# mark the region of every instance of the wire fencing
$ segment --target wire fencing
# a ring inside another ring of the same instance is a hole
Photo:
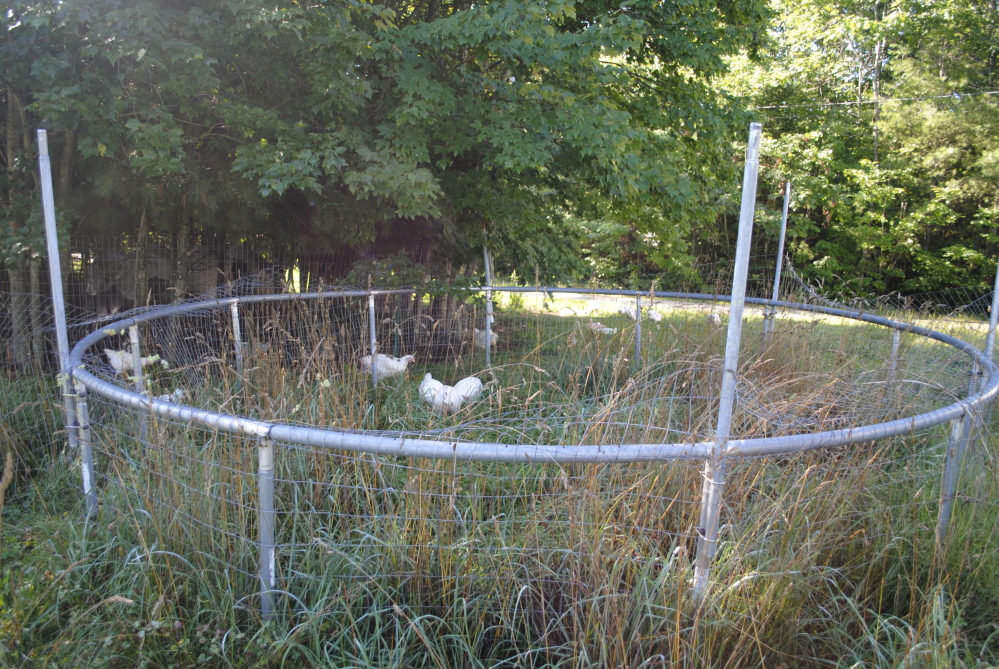
[[[610,582],[645,583],[688,570],[699,532],[702,447],[711,440],[724,343],[722,303],[685,296],[497,288],[490,365],[485,358],[483,294],[469,291],[366,291],[281,299],[249,297],[239,302],[234,322],[231,301],[143,316],[138,326],[143,392],[166,403],[128,406],[89,380],[90,423],[99,494],[131,507],[161,549],[228,578],[232,589],[250,597],[263,577],[259,606],[265,611],[307,611],[342,590],[378,588],[415,609],[445,610],[455,598],[493,597],[509,605],[528,587],[524,608],[557,618]],[[762,336],[763,308],[749,308],[738,381],[732,440],[760,440],[852,430],[945,409],[967,396],[973,365],[967,354],[946,343],[907,333],[896,341],[891,329],[830,313],[782,309],[772,334]],[[724,562],[722,574],[750,574],[769,551],[808,546],[816,566],[860,570],[865,548],[910,521],[933,526],[947,435],[921,428],[901,437],[855,446],[731,462],[719,547],[739,546]],[[442,411],[419,390],[425,374],[451,385],[474,374],[484,382],[483,392],[451,413]],[[87,350],[86,371],[122,388],[136,381],[115,371],[107,351],[127,350],[126,330],[117,328]],[[389,367],[375,385],[361,363],[373,338],[384,355],[416,358],[395,375]],[[177,401],[204,411],[246,417],[241,427],[213,423],[184,409]],[[407,448],[426,443],[453,445],[453,457],[420,458]],[[273,510],[261,516],[262,491],[273,489]],[[463,449],[470,444],[493,450],[480,458]],[[323,438],[312,427],[334,430]]]
[[[678,277],[661,277],[643,293],[496,286],[486,345],[487,297],[465,267],[456,286],[434,283],[417,290],[367,291],[374,264],[366,260],[347,274],[359,291],[304,299],[293,291],[327,284],[303,282],[301,268],[276,268],[216,285],[204,296],[222,302],[193,309],[189,300],[107,314],[69,308],[72,343],[95,329],[106,336],[80,360],[91,375],[124,389],[136,389],[178,407],[173,415],[87,391],[89,443],[93,446],[94,492],[105,508],[122,509],[143,536],[156,538],[132,557],[157,553],[213,574],[251,610],[302,612],[344,593],[386,592],[415,609],[444,610],[459,600],[487,596],[496,601],[496,617],[527,609],[543,629],[615,582],[642,589],[689,572],[700,531],[703,445],[712,440],[728,312],[723,297],[732,269],[721,263]],[[933,528],[940,503],[946,432],[931,427],[879,442],[730,462],[719,540],[719,584],[740,588],[779,551],[808,553],[803,569],[866,570],[865,552],[907,523]],[[777,307],[773,332],[762,334],[766,305],[749,304],[737,382],[733,440],[771,439],[861,428],[946,408],[968,395],[974,369],[968,355],[943,342],[830,313]],[[845,305],[831,304],[787,266],[779,290],[782,301],[873,312],[944,332],[983,347],[988,297],[969,293]],[[179,406],[297,428],[337,429],[353,443],[372,437],[416,442],[495,444],[493,462],[356,452],[335,441],[319,445],[267,439],[193,421]],[[24,372],[7,376],[8,398],[22,398],[3,424],[14,435],[60,435],[51,381]],[[448,414],[426,400],[418,386],[426,373],[449,385],[473,375],[485,382],[482,395]],[[373,380],[361,362],[374,340],[381,355],[416,358],[403,373]],[[747,296],[769,300],[775,258],[751,259]],[[642,454],[641,462],[555,462],[552,453],[578,453],[583,461],[596,452]],[[973,453],[969,499],[993,464],[985,451]],[[141,316],[134,351],[128,325],[111,327],[113,321]],[[262,491],[273,490],[273,514],[261,516]],[[664,294],[662,290],[702,293],[705,299]],[[42,342],[51,340],[50,316],[44,317]],[[137,350],[140,362],[121,366]]]

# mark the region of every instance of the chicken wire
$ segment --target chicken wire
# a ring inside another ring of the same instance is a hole
[[[484,326],[485,309],[478,291],[378,291],[374,298],[374,333],[381,353],[417,358],[405,375],[372,383],[357,361],[370,352],[371,314],[365,290],[334,296],[247,298],[239,304],[241,373],[228,301],[143,315],[106,329],[101,344],[80,346],[89,394],[98,486],[105,503],[130,506],[145,531],[155,531],[158,548],[217,574],[250,598],[260,574],[260,544],[274,545],[272,587],[284,594],[277,606],[303,610],[351,582],[390,589],[415,608],[443,606],[447,597],[493,596],[505,601],[529,585],[537,614],[555,616],[605,582],[611,572],[628,581],[687,567],[698,532],[700,463],[656,459],[704,457],[716,408],[725,333],[708,316],[728,316],[722,302],[688,296],[522,289],[496,292],[495,345],[489,369],[473,333]],[[852,430],[946,409],[969,394],[970,356],[945,342],[905,333],[896,343],[889,328],[833,314],[782,306],[773,335],[743,337],[733,442]],[[770,545],[805,544],[825,526],[836,526],[858,550],[898,522],[928,523],[937,507],[945,434],[922,427],[901,439],[733,462],[728,479],[721,548],[728,537],[754,537],[740,567],[752,571],[754,559]],[[137,403],[100,382],[127,387],[100,349],[127,347],[125,326],[140,319],[141,354],[161,356],[143,374],[144,389],[152,397],[183,391],[185,404],[247,420],[211,422],[174,403]],[[449,416],[436,411],[418,394],[419,379],[428,372],[448,383],[475,373],[487,380],[485,396]],[[265,438],[274,439],[274,542],[259,538],[258,448]],[[419,443],[454,444],[452,456],[435,459],[393,455],[390,445]],[[485,461],[504,449],[520,462],[472,462],[458,444],[497,444]],[[803,527],[777,511],[792,498],[810,522]],[[605,453],[604,462],[572,462],[569,453],[586,449]],[[307,427],[334,428],[346,441],[322,442]],[[762,304],[747,309],[747,332],[760,332]],[[828,485],[845,477],[857,483],[850,496]],[[614,462],[617,453],[643,451],[642,462]],[[373,443],[381,436],[378,453],[351,452]],[[669,443],[689,446],[688,452],[655,448]],[[888,523],[870,526],[872,508]],[[644,312],[640,322],[627,313],[637,306]]]

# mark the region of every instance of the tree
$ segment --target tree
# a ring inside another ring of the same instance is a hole
[[[725,85],[765,118],[770,141],[765,144],[764,189],[776,207],[778,184],[787,177],[794,182],[795,199],[789,235],[796,258],[811,276],[849,293],[923,292],[953,285],[988,286],[994,273],[996,173],[991,166],[998,110],[988,91],[994,90],[995,10],[991,5],[963,0],[939,3],[814,1],[779,5],[772,50],[761,63],[737,61]]]
[[[375,3],[348,1],[307,6],[296,3],[82,0],[76,3],[23,4],[7,15],[10,35],[30,34],[35,41],[19,108],[74,137],[78,150],[81,220],[95,220],[96,197],[113,200],[132,230],[140,219],[157,229],[292,230],[313,245],[386,243],[399,239],[433,240],[455,251],[478,248],[484,229],[498,256],[516,258],[522,270],[541,264],[552,272],[572,269],[576,249],[568,216],[612,220],[647,235],[668,231],[671,248],[659,255],[662,263],[684,250],[678,231],[711,219],[720,205],[720,188],[734,172],[726,151],[735,110],[709,84],[724,68],[723,56],[759,45],[766,14],[759,0],[614,4],[556,1]],[[24,55],[5,50],[4,63]]]

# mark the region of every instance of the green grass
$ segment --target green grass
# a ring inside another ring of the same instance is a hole
[[[731,463],[718,552],[707,607],[695,611],[689,593],[701,476],[698,463],[560,466],[437,462],[280,447],[276,452],[280,589],[276,619],[264,625],[257,614],[255,442],[151,419],[147,450],[135,442],[136,417],[93,400],[102,507],[95,523],[84,527],[75,471],[63,461],[15,485],[4,513],[0,577],[0,663],[10,666],[153,667],[217,666],[430,667],[912,667],[989,666],[999,661],[999,544],[996,540],[996,441],[987,439],[969,453],[946,553],[937,554],[933,540],[945,430],[819,452]],[[641,364],[633,358],[633,332],[624,318],[602,313],[600,321],[622,331],[615,337],[596,337],[584,329],[588,318],[508,312],[501,316],[493,382],[483,400],[448,418],[431,411],[414,390],[425,369],[448,382],[482,370],[482,352],[466,347],[445,358],[421,360],[409,376],[374,388],[321,333],[308,341],[295,331],[310,360],[308,368],[258,356],[238,397],[234,375],[224,367],[193,390],[195,404],[238,407],[260,418],[512,441],[615,444],[709,433],[723,333],[707,328],[702,315],[676,311],[658,328],[646,326]],[[849,323],[805,320],[787,323],[767,347],[754,335],[743,340],[745,399],[735,422],[741,434],[778,434],[938,406],[967,381],[966,369],[941,347],[907,339],[891,384],[885,365],[891,334]]]

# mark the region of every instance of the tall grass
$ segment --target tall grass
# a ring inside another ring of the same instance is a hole
[[[8,663],[98,666],[557,667],[973,666],[997,661],[996,604],[999,594],[994,443],[988,440],[971,454],[947,550],[938,554],[932,542],[945,432],[939,429],[876,443],[730,464],[718,553],[707,606],[697,611],[689,598],[701,482],[699,463],[575,465],[433,462],[279,446],[276,455],[280,594],[276,619],[265,624],[257,615],[255,442],[151,418],[147,445],[136,442],[136,416],[94,400],[95,443],[100,445],[102,511],[95,526],[80,528],[68,477],[58,472],[40,478],[16,503],[43,506],[14,531],[16,568],[4,566],[1,618]],[[486,397],[452,417],[434,413],[414,391],[424,369],[448,381],[482,371],[482,352],[458,342],[438,355],[428,350],[410,376],[372,388],[347,355],[341,319],[311,320],[307,327],[249,331],[256,353],[240,385],[225,356],[204,373],[172,372],[157,383],[188,386],[197,405],[234,408],[263,419],[523,443],[651,443],[704,438],[710,433],[723,335],[683,310],[644,334],[642,360],[636,360],[628,322],[603,314],[601,321],[622,331],[605,338],[588,331],[585,319],[521,314],[499,319],[501,341]],[[885,366],[890,334],[837,321],[788,325],[767,343],[746,337],[737,425],[740,434],[757,436],[816,430],[894,417],[946,403],[967,381],[967,368],[941,346],[910,343],[894,371]]]

